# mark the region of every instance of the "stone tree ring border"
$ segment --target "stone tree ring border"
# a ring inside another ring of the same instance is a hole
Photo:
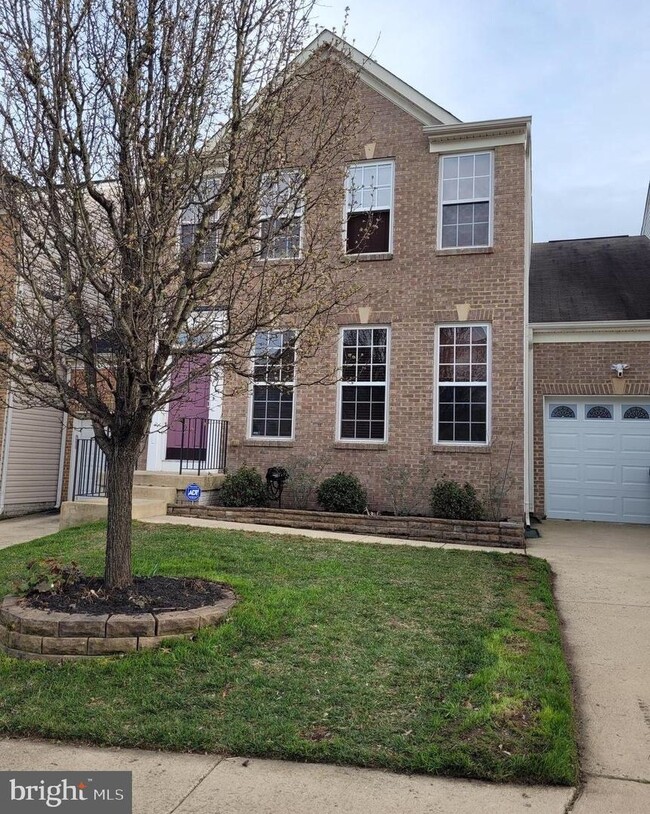
[[[66,661],[131,653],[158,648],[164,640],[192,638],[200,628],[221,624],[238,599],[232,590],[223,588],[225,596],[215,604],[188,610],[152,612],[133,614],[107,614],[95,615],[44,610],[26,606],[22,597],[6,596],[0,606],[0,648],[12,657],[48,661]]]

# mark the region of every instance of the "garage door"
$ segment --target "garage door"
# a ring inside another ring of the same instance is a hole
[[[650,397],[640,401],[608,399],[600,400],[571,399],[547,401],[545,405],[545,467],[546,515],[551,518],[637,523],[650,523]]]

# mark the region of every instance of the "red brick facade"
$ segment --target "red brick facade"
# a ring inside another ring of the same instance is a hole
[[[533,426],[534,448],[534,513],[541,517],[545,514],[544,499],[544,398],[548,396],[633,395],[650,395],[650,342],[574,342],[534,344],[534,415]],[[610,370],[611,364],[621,362],[631,365],[622,380],[615,379]]]
[[[228,467],[231,471],[244,463],[265,471],[268,466],[285,464],[292,455],[316,455],[327,463],[323,475],[343,470],[356,474],[367,488],[371,510],[388,509],[391,473],[396,466],[409,466],[415,479],[424,459],[430,460],[432,479],[443,474],[460,481],[469,481],[482,493],[491,475],[503,475],[509,460],[511,487],[503,513],[520,520],[523,512],[524,444],[524,368],[526,160],[524,143],[494,147],[494,248],[440,252],[437,248],[439,154],[431,153],[421,123],[367,87],[362,101],[372,123],[351,160],[365,160],[364,144],[375,142],[374,159],[393,158],[395,163],[393,254],[389,259],[362,258],[357,268],[357,279],[368,314],[355,307],[344,320],[351,327],[366,319],[369,325],[391,327],[388,427],[387,443],[349,443],[336,441],[337,386],[333,384],[297,388],[293,442],[248,439],[249,403],[245,393],[225,398],[222,417],[229,421]],[[468,322],[490,323],[492,334],[491,407],[491,442],[487,447],[434,445],[434,340],[437,324],[459,322],[458,304],[469,304]],[[331,368],[336,362],[337,347],[323,347],[319,359],[303,363],[303,369]],[[469,138],[463,150],[476,150]]]

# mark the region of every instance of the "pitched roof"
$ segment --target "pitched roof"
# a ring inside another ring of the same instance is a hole
[[[572,240],[564,240],[533,244],[532,250],[529,287],[531,323],[623,320],[639,320],[650,319],[650,239],[644,236],[618,236]]]
[[[296,58],[297,63],[305,61],[323,45],[329,45],[337,49],[359,68],[359,77],[369,86],[412,115],[424,125],[432,125],[441,124],[448,125],[460,123],[460,119],[425,96],[340,37],[328,29],[324,29],[315,39],[310,42]]]

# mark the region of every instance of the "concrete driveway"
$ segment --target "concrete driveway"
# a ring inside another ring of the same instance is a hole
[[[566,641],[576,686],[576,696],[581,724],[581,757],[585,786],[572,810],[578,814],[645,814],[650,811],[650,528],[646,526],[564,521],[547,521],[540,526],[542,538],[529,541],[529,554],[548,559],[556,576],[555,591],[559,610],[565,626]]]

